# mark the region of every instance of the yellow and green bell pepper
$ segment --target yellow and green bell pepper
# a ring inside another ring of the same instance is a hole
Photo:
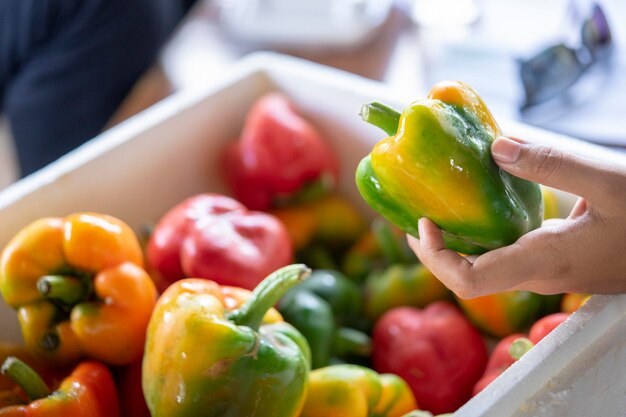
[[[300,417],[399,417],[417,408],[415,398],[406,382],[398,376],[393,374],[380,374],[368,368],[357,365],[334,365],[312,371],[309,376],[309,386],[306,401]]]
[[[541,225],[543,213],[542,195],[537,184],[515,177],[498,167],[491,155],[491,144],[501,133],[497,123],[479,95],[469,86],[460,82],[441,82],[434,86],[427,99],[416,101],[405,108],[401,114],[378,102],[363,106],[361,114],[364,120],[383,129],[390,136],[377,143],[371,153],[361,160],[356,172],[356,184],[365,201],[386,218],[409,234],[418,236],[417,226],[419,218],[427,217],[442,229],[445,243],[448,248],[467,254],[477,254],[513,243],[522,235]]]
[[[172,284],[159,299],[149,325],[143,364],[142,385],[147,404],[153,417],[211,416],[220,417],[294,417],[298,416],[304,401],[310,364],[310,352],[306,340],[295,328],[284,322],[278,313],[272,308],[287,290],[305,279],[311,272],[305,265],[295,264],[277,270],[261,282],[252,293],[241,288],[221,286],[207,279],[185,279]]]

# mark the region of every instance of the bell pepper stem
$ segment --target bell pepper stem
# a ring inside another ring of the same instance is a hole
[[[370,355],[372,350],[371,340],[367,334],[355,329],[344,327],[339,327],[336,332],[334,338],[333,351],[336,356],[344,356],[353,354],[356,355],[366,357]]]
[[[303,187],[294,194],[279,195],[275,196],[273,202],[275,206],[285,206],[295,204],[307,203],[315,200],[326,194],[334,188],[335,184],[335,180],[334,175],[330,172],[323,172],[319,177],[303,185]]]
[[[72,276],[56,275],[47,275],[40,278],[37,282],[37,288],[41,295],[49,299],[59,301],[66,305],[73,305],[84,299],[88,291],[83,281],[78,278]]]
[[[258,330],[267,311],[277,303],[288,290],[304,280],[310,275],[311,271],[305,264],[293,264],[277,270],[264,279],[253,291],[250,297],[239,309],[235,310],[228,315],[228,319],[241,326],[246,326],[256,331]]]
[[[52,393],[39,374],[29,366],[22,361],[15,357],[9,356],[4,361],[1,368],[1,373],[14,381],[18,385],[20,386],[30,401],[34,401],[38,399],[46,397]]]
[[[57,333],[53,332],[47,332],[42,338],[40,343],[40,347],[46,351],[51,352],[57,350],[60,345],[60,339]]]
[[[525,354],[534,346],[533,342],[528,339],[529,338],[521,337],[512,342],[509,348],[509,354],[513,359],[518,360]]]
[[[379,102],[373,102],[368,104],[364,104],[361,108],[360,115],[364,121],[378,127],[384,131],[390,136],[396,135],[401,115],[401,113],[386,105]]]

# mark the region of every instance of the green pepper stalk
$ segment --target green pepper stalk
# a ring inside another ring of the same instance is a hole
[[[6,358],[1,367],[2,374],[14,381],[28,397],[29,404],[17,404],[3,405],[0,410],[0,416],[5,417],[19,417],[72,416],[108,417],[119,417],[120,413],[117,392],[114,380],[109,370],[104,364],[94,361],[86,361],[77,365],[71,373],[61,382],[56,391],[52,392],[38,373],[19,359],[11,356]]]
[[[77,278],[72,276],[56,275],[47,275],[41,277],[36,284],[37,289],[41,295],[50,300],[56,300],[66,306],[72,306],[88,298],[91,292],[86,280]]]
[[[15,357],[8,357],[3,363],[1,369],[1,373],[16,382],[22,389],[30,401],[34,401],[41,398],[47,397],[51,392],[41,376],[29,366],[19,359]]]

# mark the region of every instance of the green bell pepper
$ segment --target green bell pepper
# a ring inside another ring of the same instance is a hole
[[[365,311],[368,318],[376,320],[387,311],[395,307],[406,306],[421,308],[425,307],[432,302],[439,300],[452,299],[452,293],[425,267],[419,263],[408,265],[394,264],[379,272],[374,272],[369,275],[364,285]]]
[[[311,349],[312,369],[323,367],[342,359],[347,359],[352,356],[363,357],[368,356],[371,350],[371,340],[367,334],[353,327],[358,320],[362,306],[361,295],[359,287],[339,272],[328,270],[315,270],[307,281],[288,291],[280,301],[277,307],[283,318],[301,332],[307,340]]]
[[[405,233],[381,217],[377,217],[372,222],[368,231],[347,251],[342,260],[342,271],[352,280],[361,283],[375,271],[383,271],[388,265],[399,264],[411,265],[417,263],[417,258],[407,243]]]
[[[427,99],[417,101],[405,108],[401,114],[380,103],[373,103],[363,106],[361,114],[364,120],[383,129],[390,137],[379,142],[368,156],[362,159],[356,171],[356,184],[366,202],[390,221],[411,235],[418,236],[417,226],[419,218],[427,217],[442,229],[447,248],[467,254],[478,254],[513,243],[522,235],[540,226],[543,215],[543,205],[540,188],[537,184],[515,177],[503,170],[493,161],[490,150],[491,144],[502,133],[492,115],[478,94],[469,86],[460,82],[443,82],[434,86]]]
[[[145,398],[152,417],[210,416],[215,417],[297,417],[304,403],[310,362],[309,346],[303,336],[289,324],[283,322],[279,315],[272,307],[286,291],[307,277],[310,271],[305,265],[290,265],[274,272],[259,284],[252,293],[244,289],[219,285],[212,281],[203,279],[185,279],[172,284],[159,299],[150,321],[143,363],[142,382]]]

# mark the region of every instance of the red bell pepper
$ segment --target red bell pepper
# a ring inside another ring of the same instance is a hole
[[[172,209],[158,222],[148,242],[147,257],[158,287],[162,291],[173,282],[186,277],[194,277],[210,279],[220,284],[252,289],[264,278],[272,272],[290,263],[292,259],[292,246],[288,232],[283,224],[275,217],[266,213],[251,211],[234,199],[222,195],[206,193],[194,196],[184,201]]]
[[[545,316],[533,324],[529,332],[528,337],[521,337],[514,341],[509,348],[509,352],[513,359],[518,360],[540,341],[568,318],[570,313],[556,313]]]
[[[387,312],[376,323],[373,332],[373,363],[376,370],[382,373],[394,373],[405,379],[411,388],[421,408],[436,414],[455,411],[471,397],[472,388],[484,371],[487,360],[487,350],[481,335],[452,303],[445,301],[439,301],[430,304],[423,310],[411,307],[398,307]]]
[[[556,313],[545,316],[533,324],[529,332],[528,338],[533,344],[537,344],[541,340],[550,333],[558,326],[566,320],[570,315],[570,313],[565,313]]]
[[[473,391],[473,395],[477,394],[481,391],[531,348],[546,336],[569,317],[570,313],[556,313],[545,316],[534,323],[529,332],[528,338],[523,334],[516,334],[510,335],[504,338],[497,344],[492,353],[483,376],[475,385]]]
[[[145,400],[142,387],[142,359],[129,365],[116,369],[115,378],[119,396],[120,409],[122,417],[150,417],[150,413]]]
[[[116,417],[120,415],[117,393],[113,378],[108,368],[99,362],[91,361],[80,363],[68,377],[64,379],[56,391],[51,392],[46,384],[36,372],[22,361],[14,357],[10,357],[2,364],[2,373],[13,379],[24,391],[30,403],[23,405],[11,405],[0,409],[0,417],[10,417],[69,416]]]
[[[474,386],[473,391],[473,395],[476,395],[495,379],[511,365],[516,361],[509,353],[510,348],[513,342],[524,336],[525,334],[517,333],[508,336],[500,340],[500,342],[496,345],[489,358],[486,369],[482,377]]]
[[[239,141],[233,143],[226,149],[223,168],[226,179],[236,198],[252,210],[267,210],[278,200],[288,199],[306,188],[310,191],[328,189],[333,187],[337,180],[338,172],[338,162],[334,153],[317,130],[306,120],[298,114],[292,102],[280,93],[270,93],[259,99],[249,112]]]

